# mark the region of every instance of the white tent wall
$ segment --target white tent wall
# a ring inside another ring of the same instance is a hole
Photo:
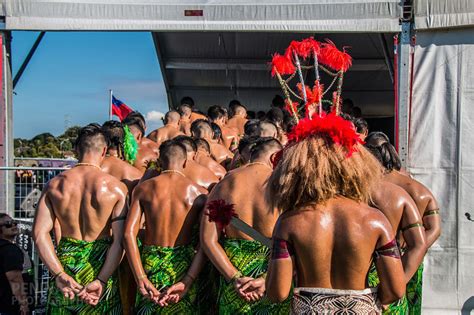
[[[417,41],[415,49],[414,69],[415,73],[413,91],[408,170],[419,180],[432,190],[439,203],[442,217],[442,235],[430,250],[425,260],[423,303],[425,313],[457,313],[474,293],[474,275],[472,267],[474,262],[474,223],[466,219],[465,212],[473,212],[474,198],[474,150],[472,139],[474,128],[474,54],[474,28],[471,28],[417,32]]]

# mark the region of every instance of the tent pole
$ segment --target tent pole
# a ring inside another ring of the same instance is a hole
[[[402,21],[402,31],[399,37],[398,56],[398,90],[394,92],[398,93],[398,133],[396,136],[398,140],[398,151],[401,161],[402,167],[406,168],[408,163],[409,151],[409,123],[410,115],[409,111],[410,105],[410,66],[411,32],[411,21]]]
[[[28,65],[36,50],[39,45],[45,34],[43,30],[38,36],[35,42],[31,48],[29,52],[19,69],[13,80],[13,88],[14,90],[16,86],[22,75],[24,71]]]

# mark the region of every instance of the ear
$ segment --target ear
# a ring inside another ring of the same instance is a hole
[[[101,157],[104,158],[105,158],[105,157],[107,153],[108,148],[109,147],[105,146],[104,147],[102,150]]]

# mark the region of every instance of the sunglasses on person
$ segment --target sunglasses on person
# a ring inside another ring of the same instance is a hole
[[[8,221],[10,222],[5,222],[5,223],[0,225],[0,227],[12,228],[14,226],[16,227],[17,226],[17,222],[15,221]]]

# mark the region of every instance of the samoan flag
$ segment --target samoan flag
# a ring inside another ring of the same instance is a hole
[[[119,117],[120,121],[121,121],[129,114],[133,111],[132,109],[122,102],[114,97],[113,95],[112,98],[112,105],[111,103],[112,109],[112,114],[118,117]]]

